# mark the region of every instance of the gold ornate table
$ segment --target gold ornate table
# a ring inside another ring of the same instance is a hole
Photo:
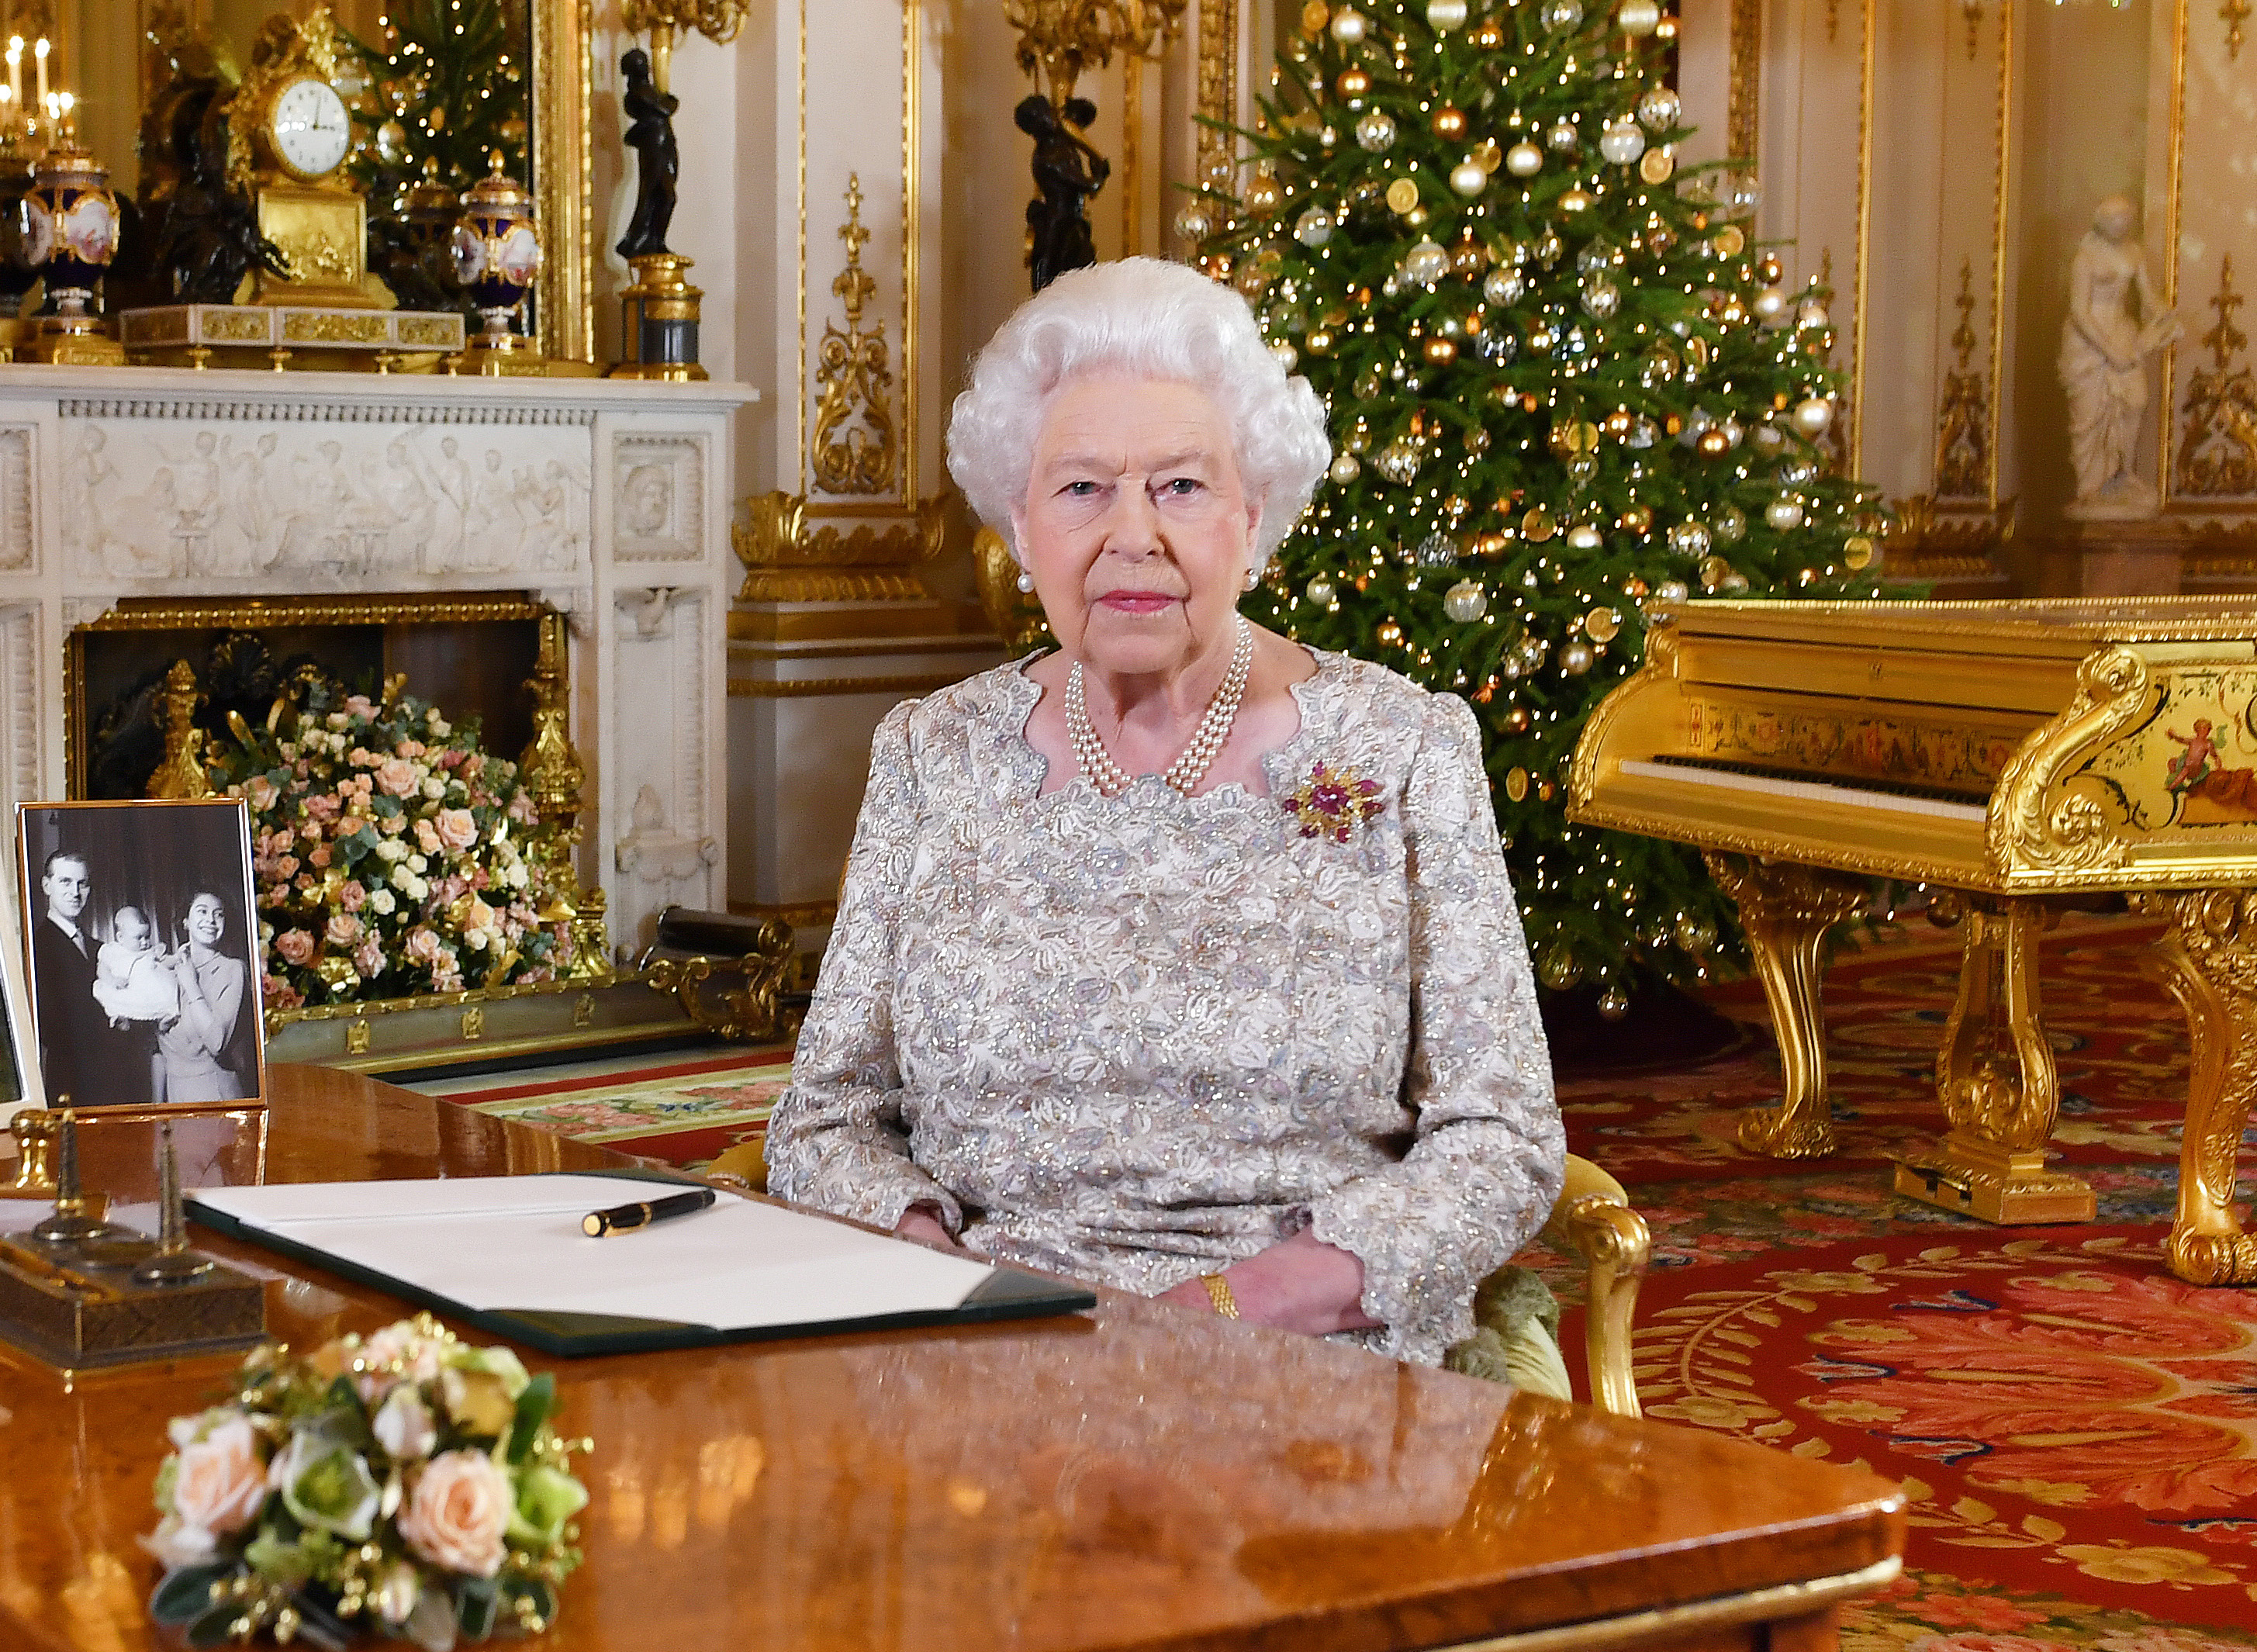
[[[1905,1533],[1901,1493],[1877,1478],[1691,1430],[1629,1421],[1327,1345],[1106,1293],[1094,1313],[1046,1321],[779,1342],[565,1362],[523,1351],[528,1366],[556,1374],[560,1427],[594,1437],[581,1543],[588,1555],[543,1645],[559,1651],[741,1646],[773,1652],[862,1652],[868,1648],[1280,1648],[1326,1652],[1474,1645],[1528,1652],[1657,1645],[1697,1652],[1832,1652],[1836,1605],[1896,1575]],[[32,1652],[157,1647],[144,1606],[156,1569],[133,1540],[154,1522],[149,1495],[168,1416],[198,1406],[223,1366],[147,1367],[67,1388],[46,1373],[0,1356],[0,1646]],[[348,1074],[279,1066],[271,1127],[201,1120],[193,1149],[200,1176],[281,1181],[513,1174],[633,1161]],[[401,1304],[315,1270],[199,1233],[212,1252],[269,1271],[270,1327],[299,1346],[396,1317]],[[147,1126],[88,1128],[96,1175],[130,1197],[147,1197]]]

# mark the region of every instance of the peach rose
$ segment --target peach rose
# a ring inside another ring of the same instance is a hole
[[[438,958],[442,950],[440,941],[435,932],[427,928],[419,928],[409,935],[404,947],[406,956],[418,964],[429,964]]]
[[[344,883],[339,893],[340,902],[348,913],[357,913],[367,901],[367,890],[357,879]]]
[[[442,844],[449,850],[458,851],[467,848],[477,840],[478,830],[471,811],[466,808],[442,808],[437,814],[435,825],[436,834]]]
[[[172,1488],[173,1510],[185,1525],[217,1534],[235,1532],[256,1517],[267,1492],[267,1471],[258,1454],[258,1437],[246,1417],[237,1412],[206,1430],[201,1437],[180,1447],[178,1469]]]
[[[513,1500],[508,1476],[485,1452],[460,1450],[442,1453],[425,1465],[397,1520],[400,1535],[413,1553],[445,1571],[483,1578],[493,1577],[506,1557],[505,1534]]]
[[[414,834],[420,849],[427,855],[438,852],[442,843],[431,820],[418,817],[414,823]]]
[[[245,786],[244,794],[249,799],[254,809],[262,814],[271,809],[279,794],[276,787],[263,774],[253,777]]]
[[[350,947],[358,941],[361,935],[361,925],[359,920],[349,913],[336,913],[328,919],[326,928],[326,938],[333,946]]]
[[[414,765],[403,759],[394,758],[385,762],[376,772],[376,782],[386,793],[395,797],[407,797],[415,793],[421,787],[421,777]]]
[[[294,965],[304,965],[313,957],[315,948],[314,939],[307,931],[294,928],[279,935],[275,942],[275,949],[287,962]]]

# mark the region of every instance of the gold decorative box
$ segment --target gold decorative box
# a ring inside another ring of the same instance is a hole
[[[334,368],[365,367],[392,361],[430,366],[443,356],[460,353],[465,346],[464,318],[455,313],[308,306],[186,304],[124,311],[119,317],[122,340],[131,360],[164,365],[281,366],[301,351],[321,357],[304,365]]]
[[[155,1243],[128,1235],[103,1245],[49,1246],[14,1238],[0,1239],[0,1338],[58,1370],[78,1371],[219,1353],[250,1347],[265,1335],[264,1291],[260,1282],[223,1265],[186,1282],[154,1285],[134,1281],[131,1267],[156,1250]]]

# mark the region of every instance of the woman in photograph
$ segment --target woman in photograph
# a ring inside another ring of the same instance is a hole
[[[242,1077],[227,1063],[246,994],[247,970],[244,961],[220,949],[226,928],[226,907],[220,896],[207,890],[196,892],[187,907],[184,921],[188,940],[168,957],[180,990],[180,1014],[159,1031],[156,1076],[159,1100],[171,1104],[237,1100],[248,1095]]]

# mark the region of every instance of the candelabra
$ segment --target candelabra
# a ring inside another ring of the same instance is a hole
[[[670,60],[676,36],[696,31],[719,45],[728,45],[741,29],[750,0],[623,0],[621,17],[623,26],[631,33],[648,32],[654,82],[660,94],[670,91]]]

